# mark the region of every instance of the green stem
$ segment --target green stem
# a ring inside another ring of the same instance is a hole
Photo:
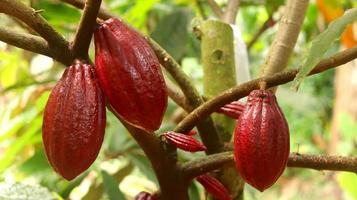
[[[235,86],[236,84],[235,69],[234,42],[233,29],[227,24],[219,21],[209,20],[201,23],[199,27],[201,34],[201,51],[204,76],[204,95],[209,98],[212,98],[219,94],[225,90]],[[244,185],[235,168],[230,166],[224,166],[219,174],[219,178],[226,186],[229,189],[230,193],[234,199],[239,199],[242,195]],[[231,140],[235,122],[231,119],[223,115],[217,114],[212,114],[212,117],[220,135],[221,141],[228,142]]]

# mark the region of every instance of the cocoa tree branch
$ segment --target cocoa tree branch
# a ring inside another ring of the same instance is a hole
[[[227,7],[222,17],[222,21],[227,22],[225,23],[235,24],[235,20],[237,15],[240,3],[240,0],[229,0],[227,6]]]
[[[267,57],[262,68],[262,76],[269,75],[279,72],[283,70],[287,67],[288,61],[296,43],[301,27],[305,17],[305,13],[308,6],[309,0],[288,0],[286,4],[284,12],[282,17],[279,22],[279,25],[277,33],[274,38],[273,43],[270,49]]]
[[[30,27],[35,31],[48,42],[49,47],[57,54],[56,57],[62,62],[67,64],[72,61],[72,56],[69,50],[68,45],[69,45],[67,41],[49,25],[47,21],[37,12],[34,9],[27,6],[21,2],[17,0],[2,0],[0,3],[0,12],[4,13],[11,16],[15,17],[22,21]]]
[[[79,9],[83,9],[85,5],[84,1],[82,0],[61,0],[61,1],[73,6]],[[101,8],[100,8],[98,13],[98,17],[102,19],[108,19],[114,17],[113,15],[112,15],[107,11]]]
[[[212,10],[218,18],[221,18],[223,15],[224,14],[222,10],[216,2],[215,0],[207,0],[208,3]]]
[[[102,1],[100,0],[87,0],[84,7],[79,26],[78,26],[74,41],[73,42],[72,49],[73,53],[76,58],[88,59],[88,51],[94,30],[95,28],[97,15]]]
[[[190,110],[190,107],[187,102],[186,98],[183,93],[169,78],[165,79],[167,90],[169,97],[178,105],[185,110]]]
[[[320,170],[345,171],[357,173],[357,157],[333,156],[317,155],[313,155],[290,153],[287,165],[288,167],[305,168]],[[203,158],[199,158],[188,162],[183,165],[181,169],[183,173],[187,179],[192,179],[197,176],[219,168],[225,165],[234,165],[234,160],[232,152],[224,152],[210,155]]]
[[[172,76],[178,84],[181,89],[185,95],[187,102],[189,105],[189,112],[196,108],[204,102],[202,98],[196,89],[193,85],[190,79],[183,71],[177,62],[161,47],[153,40],[150,38],[146,37],[151,46],[154,50],[160,62],[163,66]],[[208,154],[219,152],[223,149],[223,144],[220,140],[219,136],[212,119],[209,117],[204,120],[200,121],[197,125],[198,130],[200,135],[203,142],[206,145]],[[177,129],[173,131],[180,132],[184,133]]]
[[[42,38],[38,36],[36,36],[26,33],[19,33],[19,31],[18,30],[14,30],[10,28],[2,26],[0,26],[0,40],[11,45],[30,51],[44,55],[51,57],[54,57],[54,55],[50,48],[48,46],[47,41]]]
[[[283,84],[292,81],[295,77],[298,71],[297,69],[280,72],[273,75],[267,76],[253,80],[229,89],[223,92],[219,95],[212,99],[206,102],[197,108],[188,115],[179,123],[175,129],[178,132],[185,132],[190,130],[198,123],[203,120],[219,108],[226,104],[239,99],[243,97],[248,95],[251,91],[255,89],[259,89],[259,83],[263,81],[267,83],[267,88]],[[309,75],[316,74],[341,65],[353,60],[357,58],[357,46],[338,53],[328,58],[321,60],[314,68]]]

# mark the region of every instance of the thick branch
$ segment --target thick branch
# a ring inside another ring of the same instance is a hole
[[[216,110],[226,104],[239,99],[243,97],[248,95],[251,91],[255,89],[259,89],[259,83],[263,81],[267,82],[267,88],[279,85],[292,81],[295,77],[298,71],[297,69],[292,70],[280,72],[270,76],[266,76],[258,79],[253,80],[232,88],[225,91],[219,95],[212,99],[206,102],[197,108],[193,111],[180,122],[175,129],[181,132],[185,132],[192,129],[196,124],[207,117]],[[309,75],[311,75],[322,72],[328,69],[333,68],[353,60],[357,57],[357,45],[355,47],[345,50],[319,62],[312,71]]]
[[[222,20],[227,23],[234,24],[235,24],[235,20],[237,15],[240,2],[240,0],[229,0],[228,4],[223,16],[222,15]]]
[[[207,0],[208,3],[212,10],[218,18],[221,18],[223,15],[224,14],[222,10],[216,2],[215,0]]]
[[[25,33],[20,33],[18,32],[20,31],[11,29],[11,28],[0,26],[0,40],[11,45],[30,51],[41,54],[51,57],[53,57],[53,54],[49,48],[47,44],[47,41],[40,37]]]
[[[318,170],[344,171],[347,171],[357,173],[357,157],[334,156],[314,155],[307,155],[301,154],[291,153],[287,165],[289,167],[306,168]],[[187,179],[191,179],[199,175],[219,168],[226,164],[230,165],[234,165],[234,161],[232,152],[224,152],[222,153],[214,154],[201,158],[190,161],[184,164],[182,168],[183,173]]]
[[[278,31],[273,41],[273,43],[270,49],[264,65],[262,69],[262,75],[271,75],[277,72],[279,72],[285,69],[288,63],[288,60],[293,50],[299,34],[303,21],[305,17],[305,13],[309,2],[309,0],[288,0],[285,9],[284,13],[279,23]]]
[[[70,64],[72,60],[72,56],[69,50],[68,46],[68,42],[48,24],[46,20],[38,13],[33,9],[27,6],[21,2],[17,0],[0,0],[0,12],[4,13],[17,18],[25,23],[35,31],[48,42],[49,48],[57,54],[52,57],[54,57],[61,62],[65,64]]]
[[[85,4],[83,0],[61,0],[61,1],[71,5],[77,8],[82,9],[84,8]],[[113,17],[114,16],[110,14],[110,13],[105,10],[101,8],[99,11],[98,16],[100,18],[105,20]]]
[[[81,18],[75,37],[72,48],[74,56],[77,58],[88,59],[88,51],[90,44],[90,43],[95,27],[97,15],[101,4],[101,0],[87,0],[85,4],[84,11]]]

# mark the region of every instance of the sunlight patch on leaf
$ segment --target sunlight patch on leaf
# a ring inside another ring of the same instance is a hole
[[[331,23],[326,30],[316,37],[311,43],[310,48],[308,52],[308,56],[305,61],[303,65],[301,66],[299,71],[293,82],[293,86],[296,91],[305,78],[318,63],[322,59],[326,52],[335,40],[339,38],[345,29],[347,25],[357,20],[357,8],[347,10],[345,14],[341,17],[332,22]]]

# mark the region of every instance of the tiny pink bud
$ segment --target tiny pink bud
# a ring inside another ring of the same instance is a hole
[[[179,133],[176,133],[172,131],[170,131],[163,134],[164,137],[167,141],[175,146],[180,149],[191,152],[202,151],[206,150],[206,147],[202,143],[197,140],[192,136]]]
[[[203,175],[197,176],[196,179],[205,189],[206,191],[219,200],[231,200],[231,198],[228,191],[222,183],[218,180],[210,175],[205,174]]]
[[[134,200],[157,200],[157,197],[156,196],[144,191],[143,191],[139,193],[134,197]]]

